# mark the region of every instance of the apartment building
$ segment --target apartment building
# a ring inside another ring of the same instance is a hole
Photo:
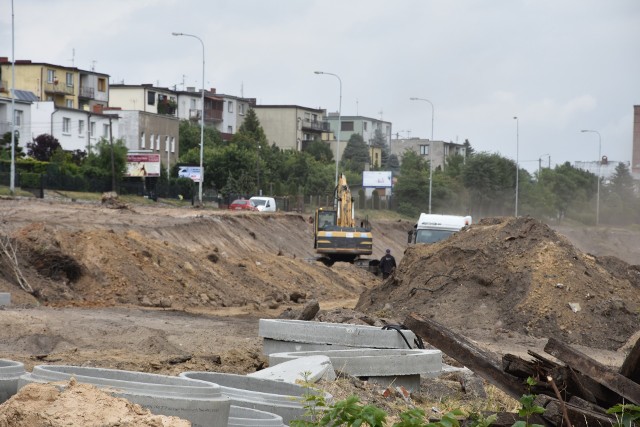
[[[466,155],[466,150],[464,144],[442,141],[432,141],[428,139],[421,139],[416,137],[407,139],[395,139],[391,140],[390,149],[390,154],[396,154],[401,164],[404,153],[409,150],[414,152],[422,156],[427,160],[431,160],[434,169],[444,169],[448,157],[458,154],[464,156]]]
[[[14,120],[15,122],[15,128],[19,143],[22,147],[31,140],[31,113],[32,103],[38,100],[36,96],[30,92],[26,91],[16,90],[16,97],[13,108],[15,112],[13,121],[11,116],[12,102],[11,98],[0,96],[0,139],[5,133],[13,131]]]
[[[374,139],[376,130],[379,130],[384,138],[387,145],[390,144],[392,136],[392,123],[385,121],[363,116],[342,116],[340,119],[341,126],[340,137],[342,141],[348,141],[353,133],[359,134],[369,146]],[[337,136],[339,116],[337,112],[331,112],[326,119],[329,122],[331,131]]]
[[[301,151],[310,143],[316,139],[322,139],[322,134],[330,131],[329,124],[325,118],[326,110],[311,108],[295,105],[254,105],[254,109],[262,127],[267,137],[269,144],[273,144],[282,149],[292,149],[297,151]]]
[[[52,101],[56,107],[72,108],[98,112],[109,104],[109,75],[92,71],[82,70],[75,67],[68,67],[46,63],[33,62],[29,60],[17,60],[15,64],[15,89],[33,92],[40,101]],[[10,91],[14,84],[12,80],[12,64],[7,57],[0,57],[0,96],[10,96]]]
[[[224,140],[230,140],[233,134],[235,134],[243,123],[247,112],[250,108],[256,104],[256,100],[253,98],[246,98],[224,94],[216,94],[215,89],[211,89],[217,98],[222,100],[223,105],[222,112],[222,121],[217,124],[216,127],[221,134]]]

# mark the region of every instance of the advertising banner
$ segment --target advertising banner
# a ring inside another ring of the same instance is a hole
[[[178,177],[189,178],[196,182],[200,182],[201,176],[201,170],[199,166],[180,166],[178,172]]]
[[[127,154],[127,167],[124,176],[129,177],[160,177],[160,154]]]
[[[363,187],[376,188],[392,188],[392,171],[363,171]]]

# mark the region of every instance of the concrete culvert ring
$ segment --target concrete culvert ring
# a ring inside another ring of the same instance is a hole
[[[282,417],[275,414],[263,411],[232,405],[229,414],[228,427],[249,427],[253,426],[258,427],[285,427]]]
[[[24,364],[20,362],[4,359],[0,359],[0,403],[4,402],[17,393],[19,378],[26,373],[25,371]]]
[[[148,409],[154,414],[176,416],[191,421],[194,426],[212,427],[226,425],[229,417],[230,399],[222,394],[219,386],[208,382],[179,377],[119,370],[61,365],[38,365],[33,368],[32,372],[22,375],[18,382],[18,389],[30,383],[43,383],[68,381],[72,378],[81,383],[90,384],[103,389],[116,397],[121,397]]]
[[[254,378],[243,375],[230,374],[211,372],[183,372],[179,376],[213,383],[220,386],[222,394],[229,397],[232,405],[244,407],[273,413],[282,417],[284,424],[296,419],[303,419],[305,412],[305,396],[311,394],[317,394],[317,391],[296,384],[259,378]],[[331,401],[332,396],[325,393],[324,397],[327,402]]]

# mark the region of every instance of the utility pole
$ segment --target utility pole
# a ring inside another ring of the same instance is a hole
[[[116,193],[116,187],[115,168],[114,145],[113,145],[112,122],[112,118],[113,117],[109,116],[109,135],[110,139],[111,157],[111,166],[112,182],[112,186],[111,190]]]

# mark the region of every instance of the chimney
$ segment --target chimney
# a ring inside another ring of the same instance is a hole
[[[93,106],[93,112],[98,114],[102,114],[103,112],[103,106],[101,104],[97,104]]]
[[[215,88],[211,88],[210,91],[212,94],[216,94],[216,90]]]
[[[196,87],[188,87],[186,88],[188,92],[194,92],[196,91],[195,88]]]

